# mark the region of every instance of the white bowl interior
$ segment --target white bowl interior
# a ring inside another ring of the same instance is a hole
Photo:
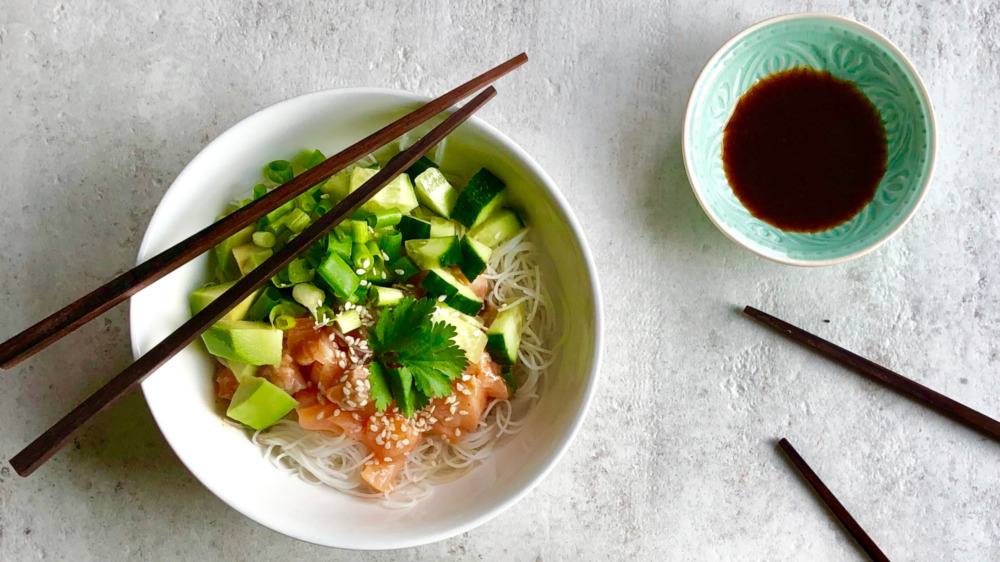
[[[286,475],[264,460],[260,449],[249,441],[247,433],[224,422],[213,392],[212,361],[199,342],[182,351],[143,383],[142,390],[152,413],[165,438],[191,472],[214,493],[237,510],[272,529],[309,542],[353,549],[385,549],[412,546],[444,539],[477,526],[513,504],[536,484],[557,461],[580,425],[595,384],[600,351],[600,301],[595,271],[578,224],[550,180],[520,147],[478,119],[472,119],[450,136],[440,162],[443,168],[468,177],[483,165],[507,182],[513,203],[524,214],[540,251],[545,281],[555,305],[563,343],[558,361],[545,376],[540,402],[530,413],[525,431],[505,439],[489,459],[461,479],[435,487],[430,497],[411,510],[391,510],[376,501],[360,499]],[[424,98],[386,90],[353,89],[317,92],[274,105],[237,124],[205,148],[176,179],[157,208],[140,249],[141,262],[210,224],[230,200],[247,197],[265,163],[315,147],[330,155],[404,114]],[[131,300],[130,327],[134,355],[142,355],[188,319],[188,294],[207,280],[205,256],[175,271]],[[426,132],[436,121],[420,128]]]

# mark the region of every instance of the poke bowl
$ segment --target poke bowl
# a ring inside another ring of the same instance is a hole
[[[516,419],[508,408],[502,431],[450,478],[424,482],[404,496],[334,484],[311,476],[309,469],[265,441],[270,427],[256,433],[254,424],[236,416],[249,428],[226,417],[234,411],[221,400],[220,366],[200,342],[189,346],[142,383],[142,391],[158,427],[181,461],[206,487],[233,508],[264,526],[300,540],[333,547],[366,550],[406,548],[445,539],[479,526],[520,500],[549,473],[577,433],[594,392],[601,355],[602,308],[595,268],[580,227],[557,187],[532,158],[503,134],[473,116],[429,154],[457,187],[485,168],[505,185],[504,205],[526,225],[510,243],[522,240],[530,244],[534,276],[548,308],[544,340],[549,355]],[[137,259],[142,262],[213,222],[233,203],[249,196],[265,164],[318,148],[328,157],[428,100],[417,95],[382,89],[355,88],[314,92],[270,106],[236,124],[204,148],[178,176],[157,207],[141,245]],[[130,331],[134,356],[142,355],[191,317],[192,294],[210,280],[210,257],[203,255],[131,298]],[[438,117],[394,143],[397,151],[439,122]],[[464,442],[459,431],[440,446]],[[297,409],[279,423],[293,427]],[[477,427],[486,428],[487,409]],[[418,480],[404,471],[405,481]],[[511,384],[512,402],[518,389]]]

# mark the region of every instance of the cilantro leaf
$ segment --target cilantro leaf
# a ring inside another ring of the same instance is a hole
[[[384,411],[392,401],[392,396],[385,377],[385,369],[379,362],[372,362],[369,368],[369,373],[368,380],[370,384],[370,394],[375,403],[376,409],[380,412]]]
[[[451,381],[459,377],[469,364],[464,352],[454,341],[457,333],[454,327],[443,322],[435,322],[431,319],[437,304],[433,299],[425,298],[419,300],[408,298],[402,300],[396,307],[383,310],[374,329],[369,329],[369,346],[374,354],[373,364],[377,363],[384,369],[382,376],[397,407],[406,417],[412,417],[413,413],[427,405],[432,398],[449,396],[452,392]],[[382,412],[389,404],[383,400],[382,406],[376,398],[376,408]]]

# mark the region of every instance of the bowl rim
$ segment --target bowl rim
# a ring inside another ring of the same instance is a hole
[[[801,12],[765,19],[741,31],[729,39],[715,52],[702,69],[692,87],[685,113],[682,136],[682,154],[689,183],[700,206],[711,221],[726,237],[755,254],[780,264],[807,267],[818,267],[839,264],[864,256],[881,246],[901,230],[909,221],[923,202],[933,177],[937,158],[937,127],[931,98],[921,77],[911,62],[895,44],[879,32],[861,23],[845,17],[812,12]],[[930,154],[927,173],[914,204],[907,214],[889,231],[880,238],[867,246],[849,254],[832,258],[817,260],[790,258],[762,248],[751,247],[738,238],[729,225],[718,217],[704,199],[689,158],[690,134],[688,123],[692,120],[695,107],[700,100],[696,95],[708,79],[709,73],[728,50],[746,37],[766,27],[782,22],[800,19],[814,19],[835,21],[854,28],[868,35],[889,51],[897,56],[915,83],[918,95],[927,105]]]
[[[541,188],[546,191],[565,218],[579,246],[588,278],[590,295],[593,303],[594,350],[591,364],[585,368],[586,382],[580,406],[571,418],[567,427],[540,469],[525,485],[509,494],[500,502],[455,526],[407,540],[390,540],[352,544],[348,543],[317,542],[316,537],[299,533],[291,526],[277,528],[263,521],[257,515],[235,505],[219,492],[207,477],[175,449],[154,408],[150,407],[145,384],[140,385],[144,399],[164,439],[187,470],[212,493],[230,507],[260,525],[298,540],[323,546],[350,550],[373,551],[416,547],[448,539],[476,528],[495,518],[518,502],[538,486],[552,471],[567,451],[579,433],[596,393],[604,351],[604,309],[597,268],[585,234],[565,197],[552,179],[529,154],[509,137],[474,114],[469,121],[513,154],[525,170],[537,177]],[[164,219],[160,214],[163,204],[205,156],[210,147],[241,132],[248,122],[261,118],[262,114],[319,97],[343,95],[388,95],[403,103],[427,103],[432,97],[390,88],[366,87],[344,87],[319,90],[288,98],[266,106],[237,121],[203,147],[184,167],[161,197],[147,226],[138,251],[137,264],[147,260],[152,239],[153,225]],[[129,317],[130,341],[134,359],[141,355],[134,333],[139,319],[130,304]]]

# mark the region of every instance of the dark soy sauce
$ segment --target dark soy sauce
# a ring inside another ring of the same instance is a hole
[[[873,200],[877,187],[887,168],[887,139],[879,111],[853,82],[837,78],[830,73],[809,68],[796,68],[767,76],[748,90],[740,99],[724,130],[722,155],[726,177],[736,196],[752,215],[782,230],[797,232],[817,232],[829,229],[848,221]]]

